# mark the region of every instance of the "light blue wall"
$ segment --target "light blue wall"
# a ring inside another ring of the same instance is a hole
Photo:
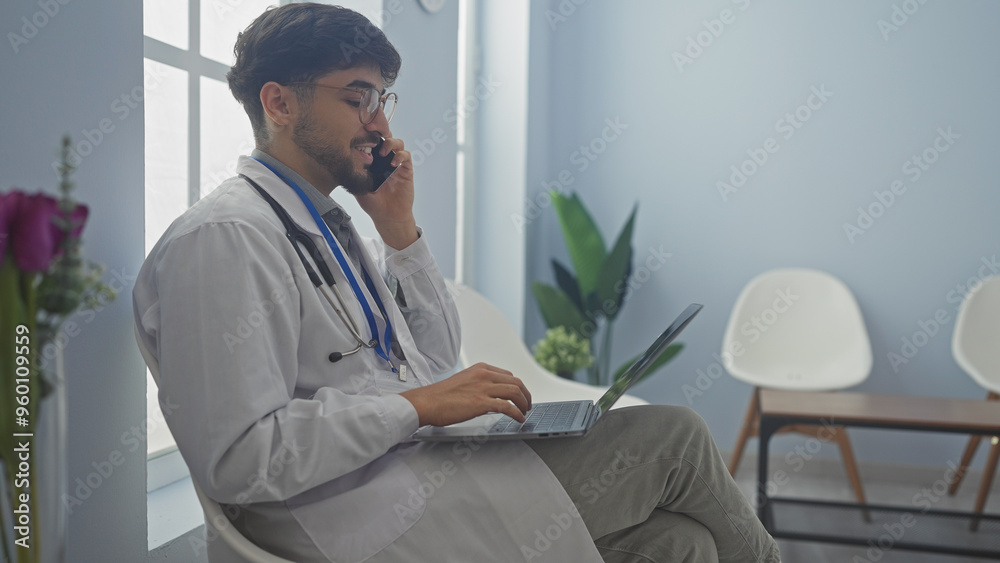
[[[1000,124],[995,95],[1000,85],[1000,3],[981,0],[925,3],[898,0],[823,2],[737,0],[590,2],[553,1],[534,6],[532,24],[545,48],[532,47],[532,80],[542,75],[550,94],[542,121],[548,136],[532,136],[528,152],[547,151],[543,163],[530,161],[529,194],[536,194],[565,168],[608,239],[616,236],[635,201],[640,203],[635,235],[636,268],[658,248],[673,255],[626,302],[615,337],[613,365],[642,349],[664,322],[692,300],[706,304],[705,310],[682,337],[688,348],[661,375],[636,387],[637,394],[653,402],[691,405],[707,419],[722,449],[732,446],[751,388],[726,376],[689,401],[682,389],[713,364],[733,302],[748,279],[765,270],[782,266],[816,267],[840,277],[854,291],[866,318],[875,357],[874,372],[858,391],[977,398],[986,395],[954,362],[949,348],[958,297],[950,291],[989,270],[979,268],[1000,253],[1000,187],[995,164]],[[853,431],[859,459],[941,464],[960,455],[965,437]],[[528,278],[551,281],[551,256],[569,262],[552,208],[543,212],[528,248]],[[896,374],[887,357],[940,308],[948,312],[947,324]],[[867,231],[850,241],[842,225],[858,221],[858,209],[875,203],[874,191],[887,191],[897,178],[907,189]],[[724,199],[716,186],[770,137],[779,147],[740,190]],[[584,170],[573,153],[600,136],[607,120],[617,118],[629,127]],[[940,128],[959,137],[916,181],[903,164],[933,144]],[[779,121],[808,101],[813,87],[833,92],[790,137]],[[543,332],[536,304],[526,302],[527,340],[533,343]],[[884,39],[878,21],[892,22],[894,4],[915,11]],[[679,70],[671,53],[682,53],[699,34],[706,47]],[[712,24],[727,9],[729,25]]]
[[[475,181],[472,186],[475,212],[469,219],[473,224],[475,256],[473,286],[500,308],[515,327],[524,324],[523,305],[526,295],[524,291],[526,230],[518,227],[525,194],[528,157],[526,140],[529,132],[528,75],[529,40],[529,4],[526,0],[478,2],[479,51],[482,59],[477,84],[491,84],[478,96],[479,108],[473,116],[476,124]]]
[[[414,159],[416,194],[414,212],[429,241],[433,253],[444,275],[452,279],[455,274],[456,218],[456,132],[454,128],[457,96],[457,53],[458,5],[456,1],[447,2],[441,11],[431,15],[423,10],[415,0],[385,1],[386,22],[383,29],[402,57],[403,62],[399,78],[392,89],[400,94],[400,101],[392,123],[393,135],[404,140]]]
[[[85,256],[108,267],[105,281],[121,290],[118,300],[103,309],[75,315],[65,327],[69,335],[65,351],[68,398],[68,457],[69,493],[83,501],[69,516],[69,561],[142,561],[146,558],[145,447],[131,448],[121,437],[145,421],[145,368],[135,346],[132,330],[131,288],[143,256],[143,124],[141,103],[126,115],[121,97],[143,92],[141,3],[106,0],[63,2],[16,1],[0,3],[0,20],[6,40],[11,32],[29,39],[15,49],[7,39],[1,46],[0,119],[5,133],[0,138],[0,190],[16,186],[33,192],[40,188],[54,194],[57,180],[51,165],[64,132],[72,134],[76,142],[85,142],[87,130],[95,146],[80,145],[82,160],[76,175],[76,197],[90,206],[90,216],[83,235]],[[93,133],[104,119],[114,129],[107,134]],[[24,17],[44,26],[25,32]],[[92,484],[77,491],[77,479]],[[108,462],[112,460],[125,460],[115,467]]]

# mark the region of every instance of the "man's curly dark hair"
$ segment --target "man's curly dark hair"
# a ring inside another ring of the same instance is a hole
[[[265,83],[272,81],[282,84],[297,82],[311,82],[332,71],[364,66],[370,66],[379,70],[386,88],[396,80],[401,64],[400,56],[381,30],[359,13],[342,7],[311,3],[295,3],[267,10],[239,34],[234,48],[235,62],[227,74],[229,88],[248,114],[258,146],[265,147],[269,141],[264,112],[260,99],[260,91]],[[311,97],[312,87],[296,86],[296,94]]]

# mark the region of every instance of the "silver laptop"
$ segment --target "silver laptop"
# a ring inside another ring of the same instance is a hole
[[[654,361],[689,323],[702,308],[701,304],[691,304],[684,310],[644,353],[607,391],[596,403],[586,400],[542,403],[535,405],[527,414],[525,423],[521,423],[506,415],[496,413],[485,415],[460,423],[443,427],[425,426],[411,436],[412,441],[448,441],[508,439],[533,439],[585,435],[634,383],[638,381]]]

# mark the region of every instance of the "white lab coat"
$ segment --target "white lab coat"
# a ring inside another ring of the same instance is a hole
[[[363,561],[520,561],[597,562],[602,561],[570,499],[545,464],[522,442],[459,443],[436,446],[404,442],[418,427],[414,407],[398,392],[433,382],[432,376],[456,364],[460,339],[457,312],[423,237],[400,252],[367,238],[362,263],[371,274],[409,366],[405,383],[370,349],[330,363],[329,353],[354,349],[355,341],[309,280],[274,211],[245,181],[237,177],[224,183],[173,223],[149,255],[138,276],[134,293],[135,316],[143,341],[160,363],[160,404],[192,476],[209,496],[236,512],[266,514],[275,525],[246,531],[256,542],[282,553],[280,530],[295,529],[329,560],[343,563]],[[242,156],[237,168],[264,188],[318,244],[366,338],[370,333],[362,310],[320,231],[295,193],[258,161]],[[399,310],[386,283],[387,272],[397,279],[406,301],[406,311]],[[363,288],[377,318],[378,308]]]

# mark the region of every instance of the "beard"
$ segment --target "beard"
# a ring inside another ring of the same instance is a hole
[[[311,114],[308,110],[302,115],[293,128],[293,142],[305,153],[319,164],[338,182],[351,194],[357,196],[371,193],[374,186],[372,177],[366,173],[358,174],[355,168],[355,162],[350,152],[354,149],[349,149],[346,153],[325,142],[317,131]]]

